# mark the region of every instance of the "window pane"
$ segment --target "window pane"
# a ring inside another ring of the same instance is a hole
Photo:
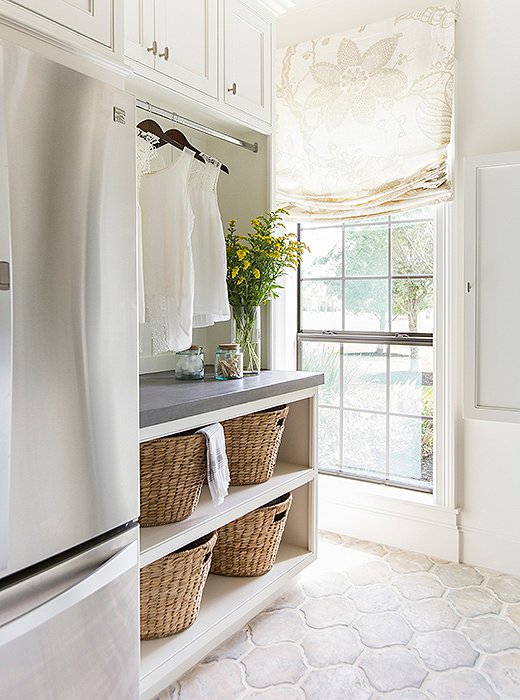
[[[393,346],[390,353],[390,412],[395,413],[402,413],[411,415],[432,417],[433,413],[433,347],[413,347]]]
[[[362,228],[347,228],[345,232],[345,254],[346,276],[388,276],[388,226],[366,226]]]
[[[390,416],[389,457],[389,475],[391,479],[411,485],[420,485],[431,487],[433,479],[433,421],[430,419],[410,418]]]
[[[430,206],[424,206],[426,207],[417,208],[413,210],[409,211],[405,211],[392,214],[392,220],[404,220],[420,218],[433,218],[434,214],[434,207]]]
[[[345,284],[345,296],[346,312],[345,329],[369,331],[374,330],[388,330],[388,284],[386,280],[373,279],[375,280],[347,280]]]
[[[320,372],[325,375],[325,383],[319,389],[319,405],[340,406],[340,354],[341,344],[333,343],[303,342],[301,346],[301,368],[303,371]]]
[[[342,283],[338,281],[301,281],[301,310],[302,328],[308,330],[338,330],[342,328]]]
[[[433,275],[433,247],[434,235],[433,222],[412,223],[392,226],[392,274],[397,275]]]
[[[386,420],[384,414],[362,413],[354,411],[344,411],[344,450],[343,465],[346,470],[358,472],[360,475],[381,477],[385,475],[386,469]]]
[[[301,266],[301,274],[302,278],[309,277],[341,277],[342,273],[342,228],[311,229],[300,229],[301,240],[309,246],[310,251],[304,254]]]
[[[433,316],[433,280],[428,277],[408,280],[394,280],[392,284],[392,331],[405,332],[415,332],[432,333],[434,321]]]
[[[340,437],[340,410],[322,407],[320,406],[318,416],[318,468],[325,469],[338,470],[340,463],[339,451]]]
[[[344,404],[346,408],[359,408],[367,410],[373,410],[386,411],[386,349],[382,346],[350,344],[344,344]]]

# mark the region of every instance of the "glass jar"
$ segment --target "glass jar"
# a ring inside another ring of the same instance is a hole
[[[200,380],[204,379],[204,357],[203,348],[197,345],[193,345],[187,350],[176,352],[175,380]]]
[[[215,355],[215,379],[220,380],[237,379],[243,377],[243,356],[240,345],[235,343],[228,344],[220,344],[217,349]]]

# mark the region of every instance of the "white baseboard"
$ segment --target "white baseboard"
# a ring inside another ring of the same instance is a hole
[[[465,563],[515,575],[520,577],[520,536],[508,535],[462,525],[460,529],[461,533],[461,558]]]
[[[353,537],[426,554],[450,561],[459,561],[460,552],[459,545],[458,510],[434,505],[431,498],[418,494],[413,494],[397,489],[384,489],[372,488],[372,484],[356,484],[351,481],[321,475],[319,481],[319,497],[318,522],[320,529],[328,530]]]

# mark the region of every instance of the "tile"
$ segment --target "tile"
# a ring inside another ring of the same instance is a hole
[[[330,596],[325,598],[307,600],[301,608],[304,614],[307,625],[313,628],[323,628],[333,626],[339,624],[350,625],[356,617],[356,611],[352,603],[344,597],[336,596]]]
[[[224,660],[206,664],[198,665],[180,679],[179,684],[180,689],[179,700],[206,700],[210,697],[214,700],[229,700],[229,698],[236,698],[247,689],[243,685],[239,663],[231,660]]]
[[[275,611],[262,613],[252,620],[249,626],[251,633],[251,637],[252,641],[255,645],[264,646],[281,642],[297,642],[303,637],[307,630],[303,618],[302,614],[298,611],[286,609]]]
[[[443,630],[418,634],[413,642],[413,646],[417,651],[427,667],[435,671],[444,671],[464,666],[472,667],[478,657],[478,653],[468,642],[464,635],[457,631],[451,630]]]
[[[302,577],[302,587],[305,594],[311,597],[322,597],[332,595],[341,595],[345,593],[349,587],[348,581],[344,573],[337,571],[323,571],[315,570],[311,575]]]
[[[499,700],[499,696],[495,692],[489,683],[483,675],[475,670],[469,669],[460,669],[446,673],[431,675],[424,684],[423,690],[427,692],[433,700]]]
[[[451,563],[436,565],[433,571],[444,586],[452,588],[461,588],[465,586],[478,585],[483,582],[484,578],[475,568],[461,564]]]
[[[391,647],[383,650],[368,650],[363,653],[358,662],[359,666],[365,670],[369,681],[376,690],[387,692],[399,690],[410,687],[419,688],[427,675],[427,671],[423,664],[419,662],[413,653],[404,647]]]
[[[254,698],[258,700],[306,700],[304,692],[299,688],[287,685],[281,685],[263,690],[248,693],[246,697],[249,699]]]
[[[386,693],[380,695],[378,694],[373,697],[373,700],[428,700],[428,698],[422,691],[415,689],[410,688],[406,689],[400,690],[394,692]]]
[[[461,619],[452,609],[444,599],[434,598],[427,599],[408,603],[403,612],[404,617],[414,629],[424,632],[455,628]]]
[[[423,571],[427,571],[432,568],[433,564],[431,560],[426,555],[402,551],[393,551],[387,556],[385,560],[394,571],[398,573],[409,573]]]
[[[231,659],[237,659],[254,647],[248,637],[246,630],[241,630],[220,645],[203,660],[202,663],[208,663],[218,659],[222,659],[226,658]]]
[[[301,686],[308,700],[342,699],[355,700],[368,700],[372,695],[372,691],[360,669],[343,665],[338,667],[321,670],[312,670],[304,680]]]
[[[354,627],[359,631],[362,643],[369,647],[375,648],[379,648],[391,645],[406,645],[410,640],[414,632],[400,614],[392,612],[384,612],[364,615],[354,623]]]
[[[520,628],[520,603],[515,605],[508,605],[505,612],[507,617],[518,627]]]
[[[464,621],[461,630],[469,639],[478,650],[487,653],[495,653],[509,649],[520,647],[520,631],[507,620],[495,617],[482,617]]]
[[[520,698],[520,649],[512,651],[486,658],[480,670],[488,676],[494,684],[498,691],[505,696],[513,698]]]
[[[343,626],[336,626],[318,630],[311,630],[304,638],[301,643],[307,660],[310,665],[316,667],[322,667],[348,663],[352,663],[357,659],[364,649],[357,634],[352,628]]]
[[[390,580],[392,572],[389,566],[383,560],[371,560],[353,567],[347,571],[348,578],[352,584],[360,586],[380,583],[384,583]]]
[[[383,557],[387,554],[389,550],[383,545],[376,543],[362,540],[354,541],[351,545],[352,549],[374,555],[378,557]]]
[[[401,575],[393,581],[393,585],[397,588],[403,597],[410,600],[418,600],[436,597],[440,597],[444,590],[437,578],[430,573],[424,573],[420,572]]]
[[[347,593],[348,596],[358,611],[370,613],[392,611],[398,610],[401,606],[403,601],[399,594],[388,585],[375,584],[377,585],[361,586],[351,587]]]
[[[483,588],[475,586],[449,591],[446,598],[460,615],[464,617],[474,617],[487,614],[500,612],[502,605],[493,594]]]
[[[485,587],[491,590],[503,601],[509,603],[520,603],[520,578],[507,575],[501,575],[486,579]]]
[[[264,648],[257,647],[247,654],[241,661],[245,668],[245,675],[248,685],[254,688],[264,688],[282,683],[295,684],[304,675],[307,668],[304,662],[303,653],[299,646],[291,644],[280,644]],[[235,696],[231,695],[228,699]]]
[[[300,584],[298,583],[290,588],[271,605],[265,610],[273,610],[283,608],[295,608],[300,606],[305,601],[305,597]]]

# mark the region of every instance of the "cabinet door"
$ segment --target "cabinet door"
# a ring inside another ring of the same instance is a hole
[[[465,334],[465,417],[478,419],[520,422],[520,364],[518,360],[520,343],[520,328],[518,324],[518,301],[520,297],[520,277],[518,273],[518,262],[520,258],[520,204],[518,194],[520,190],[520,152],[507,153],[467,158],[465,162],[465,229],[466,239],[465,262],[466,273]]]
[[[268,122],[271,122],[271,25],[238,0],[226,0],[225,4],[224,53],[225,77],[224,100],[227,104]]]
[[[17,0],[16,4],[38,13],[42,16],[107,46],[112,46],[112,28],[113,0]]]
[[[125,55],[145,65],[154,67],[156,48],[154,26],[154,0],[125,0]]]
[[[156,0],[155,5],[155,15],[156,37],[158,44],[158,54],[156,58],[155,69],[185,84],[211,96],[217,97],[217,0]]]

